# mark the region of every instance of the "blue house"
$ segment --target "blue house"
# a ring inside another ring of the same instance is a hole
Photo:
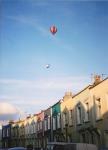
[[[9,125],[3,125],[2,128],[2,148],[10,148],[11,146],[11,124],[7,124]]]

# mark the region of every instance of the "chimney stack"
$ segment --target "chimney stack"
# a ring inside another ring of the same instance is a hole
[[[65,96],[72,96],[72,92],[65,92]]]
[[[102,81],[101,76],[99,75],[94,75],[94,85],[96,85]]]

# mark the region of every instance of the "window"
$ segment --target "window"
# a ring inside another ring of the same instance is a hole
[[[37,132],[36,131],[36,123],[34,121],[33,128],[33,133]]]
[[[27,124],[27,134],[29,134],[29,124]]]
[[[32,130],[30,132],[32,135],[33,131],[33,121],[30,125],[30,129]]]
[[[67,115],[65,111],[63,114],[63,127],[64,129],[67,123],[67,120],[66,119]]]
[[[28,130],[27,125],[26,123],[25,130],[25,134],[28,134]]]
[[[87,122],[85,121],[89,121],[89,103],[87,103],[89,102],[85,103],[85,117],[84,121]]]
[[[40,125],[39,126],[41,131],[42,129],[42,121],[40,121]]]
[[[101,102],[100,98],[98,99],[96,99],[95,104],[96,117],[96,120],[101,119]]]
[[[81,124],[81,106],[79,105],[77,105],[77,124]]]
[[[3,137],[5,137],[5,130],[3,128]]]
[[[50,128],[50,116],[48,116],[48,131]]]
[[[69,125],[73,125],[73,110],[69,110]]]
[[[53,130],[56,130],[56,117],[53,117]]]
[[[7,138],[9,135],[9,129],[7,127]]]
[[[57,118],[57,128],[60,128],[60,113],[58,113]]]
[[[108,109],[108,94],[107,92],[105,96],[107,97],[105,97],[106,109],[107,109],[106,112]],[[108,112],[107,115],[108,117]]]
[[[47,128],[47,119],[45,119],[44,122],[44,129],[46,132]]]
[[[28,134],[31,134],[31,126],[32,125],[28,124]]]
[[[40,123],[38,121],[37,126],[37,131],[41,130],[40,129]]]

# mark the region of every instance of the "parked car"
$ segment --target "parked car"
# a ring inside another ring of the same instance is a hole
[[[92,144],[80,143],[71,143],[57,142],[50,142],[52,143],[48,143],[47,146],[46,150],[97,150],[97,146]]]
[[[22,147],[14,147],[12,148],[7,149],[9,150],[26,150],[26,148]]]

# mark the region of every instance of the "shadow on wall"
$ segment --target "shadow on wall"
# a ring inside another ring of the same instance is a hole
[[[76,122],[76,136],[77,142],[90,143],[95,144],[101,149],[102,147],[102,150],[105,148],[108,148],[108,111],[104,114],[102,116],[101,111],[101,106],[94,103],[92,108],[88,111],[89,107],[87,105],[85,108],[85,104],[84,104],[80,102],[75,106],[74,110],[76,115],[75,114]]]

